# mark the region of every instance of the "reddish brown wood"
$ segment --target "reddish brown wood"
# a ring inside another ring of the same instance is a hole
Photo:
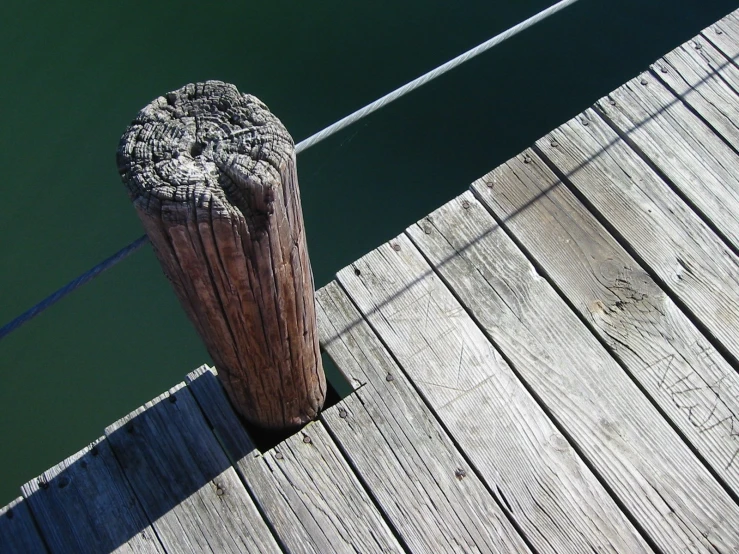
[[[121,138],[118,154],[119,171],[160,262],[181,303],[205,343],[234,406],[249,421],[264,427],[281,428],[300,425],[314,418],[324,403],[326,386],[317,339],[313,279],[307,251],[299,192],[293,139],[278,119],[255,97],[240,93],[234,86],[215,81],[188,85],[157,99],[143,109]]]

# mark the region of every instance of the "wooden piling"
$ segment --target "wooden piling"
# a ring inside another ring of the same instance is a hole
[[[216,81],[188,85],[155,100],[140,112],[121,139],[118,152],[118,169],[164,271],[191,321],[204,341],[233,405],[248,421],[266,428],[284,428],[300,425],[314,418],[324,403],[326,387],[317,338],[313,280],[306,244],[296,169],[294,142],[282,124],[257,97],[240,93],[235,86]]]

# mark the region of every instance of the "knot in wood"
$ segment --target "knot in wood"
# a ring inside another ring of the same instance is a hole
[[[273,211],[272,204],[281,194],[281,175],[294,156],[294,145],[291,137],[280,121],[254,96],[240,93],[235,86],[218,81],[208,81],[203,83],[191,84],[158,98],[142,109],[121,138],[117,158],[119,171],[135,206],[147,214],[157,213],[165,221],[184,224],[193,219],[199,221],[214,218],[231,219],[241,213],[251,228],[265,228],[265,220]]]

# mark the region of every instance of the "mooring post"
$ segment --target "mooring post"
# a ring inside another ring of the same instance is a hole
[[[139,113],[121,139],[118,151],[118,170],[164,271],[191,321],[204,341],[234,407],[250,422],[265,428],[295,427],[315,418],[325,399],[326,385],[317,338],[313,278],[307,251],[296,169],[294,142],[282,124],[257,97],[241,93],[232,85],[216,81],[188,85],[154,100]]]

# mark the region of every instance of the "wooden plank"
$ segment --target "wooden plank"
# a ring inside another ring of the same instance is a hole
[[[595,108],[618,128],[619,132],[652,162],[715,227],[735,248],[739,250],[739,220],[736,216],[739,212],[739,155],[731,148],[669,91],[649,74],[645,73],[627,83],[596,103]],[[739,104],[739,97],[733,100]]]
[[[616,134],[593,110],[588,111],[563,125],[536,143],[542,152],[608,223],[607,227],[615,230],[620,237],[684,304],[735,359],[739,358],[739,260],[701,220]]]
[[[261,456],[231,407],[213,369],[204,366],[187,376],[188,386],[252,494],[260,508],[288,550],[295,552],[312,552],[318,554],[330,552],[402,552],[401,546],[320,422],[313,422],[269,452]]]
[[[164,551],[146,516],[139,505],[105,438],[101,438],[45,472],[38,478],[26,483],[21,489],[46,543],[52,552],[76,552],[81,553],[112,552],[145,552],[160,553]]]
[[[736,63],[739,59],[739,10],[736,10],[702,31],[702,35],[720,49],[726,57],[732,60]]]
[[[22,498],[18,498],[6,506],[0,509],[0,546],[0,554],[19,554],[48,552],[37,530],[27,504]]]
[[[416,386],[490,488],[501,491],[510,507],[509,514],[538,552],[645,552],[649,549],[603,487],[561,434],[507,364],[404,234],[371,252],[338,274],[340,282]]]
[[[561,182],[533,151],[528,150],[490,173],[472,185],[473,192],[536,261],[560,292],[629,370],[630,374],[654,400],[730,489],[739,496],[739,376],[730,365],[710,344],[676,305]]]
[[[737,102],[737,91],[739,91],[739,69],[706,40],[700,35],[693,40],[670,52],[652,66],[655,75],[672,89],[671,90],[708,122],[735,150],[739,150],[739,102]]]
[[[191,394],[182,383],[107,428],[106,435],[125,474],[166,550],[172,552],[216,552],[220,553],[253,552],[280,552],[278,546],[210,429]]]
[[[323,347],[351,382],[365,383],[356,392],[322,414],[322,418],[409,551],[421,553],[486,552],[531,552],[473,469],[456,448],[450,438],[348,298],[333,281],[317,293],[318,328]],[[503,492],[507,485],[498,479],[499,488],[494,491],[503,506],[508,504]]]
[[[606,484],[658,548],[666,552],[722,552],[739,550],[739,508],[626,374],[515,245],[470,191],[435,211],[430,217],[407,230],[409,236],[508,360]]]

